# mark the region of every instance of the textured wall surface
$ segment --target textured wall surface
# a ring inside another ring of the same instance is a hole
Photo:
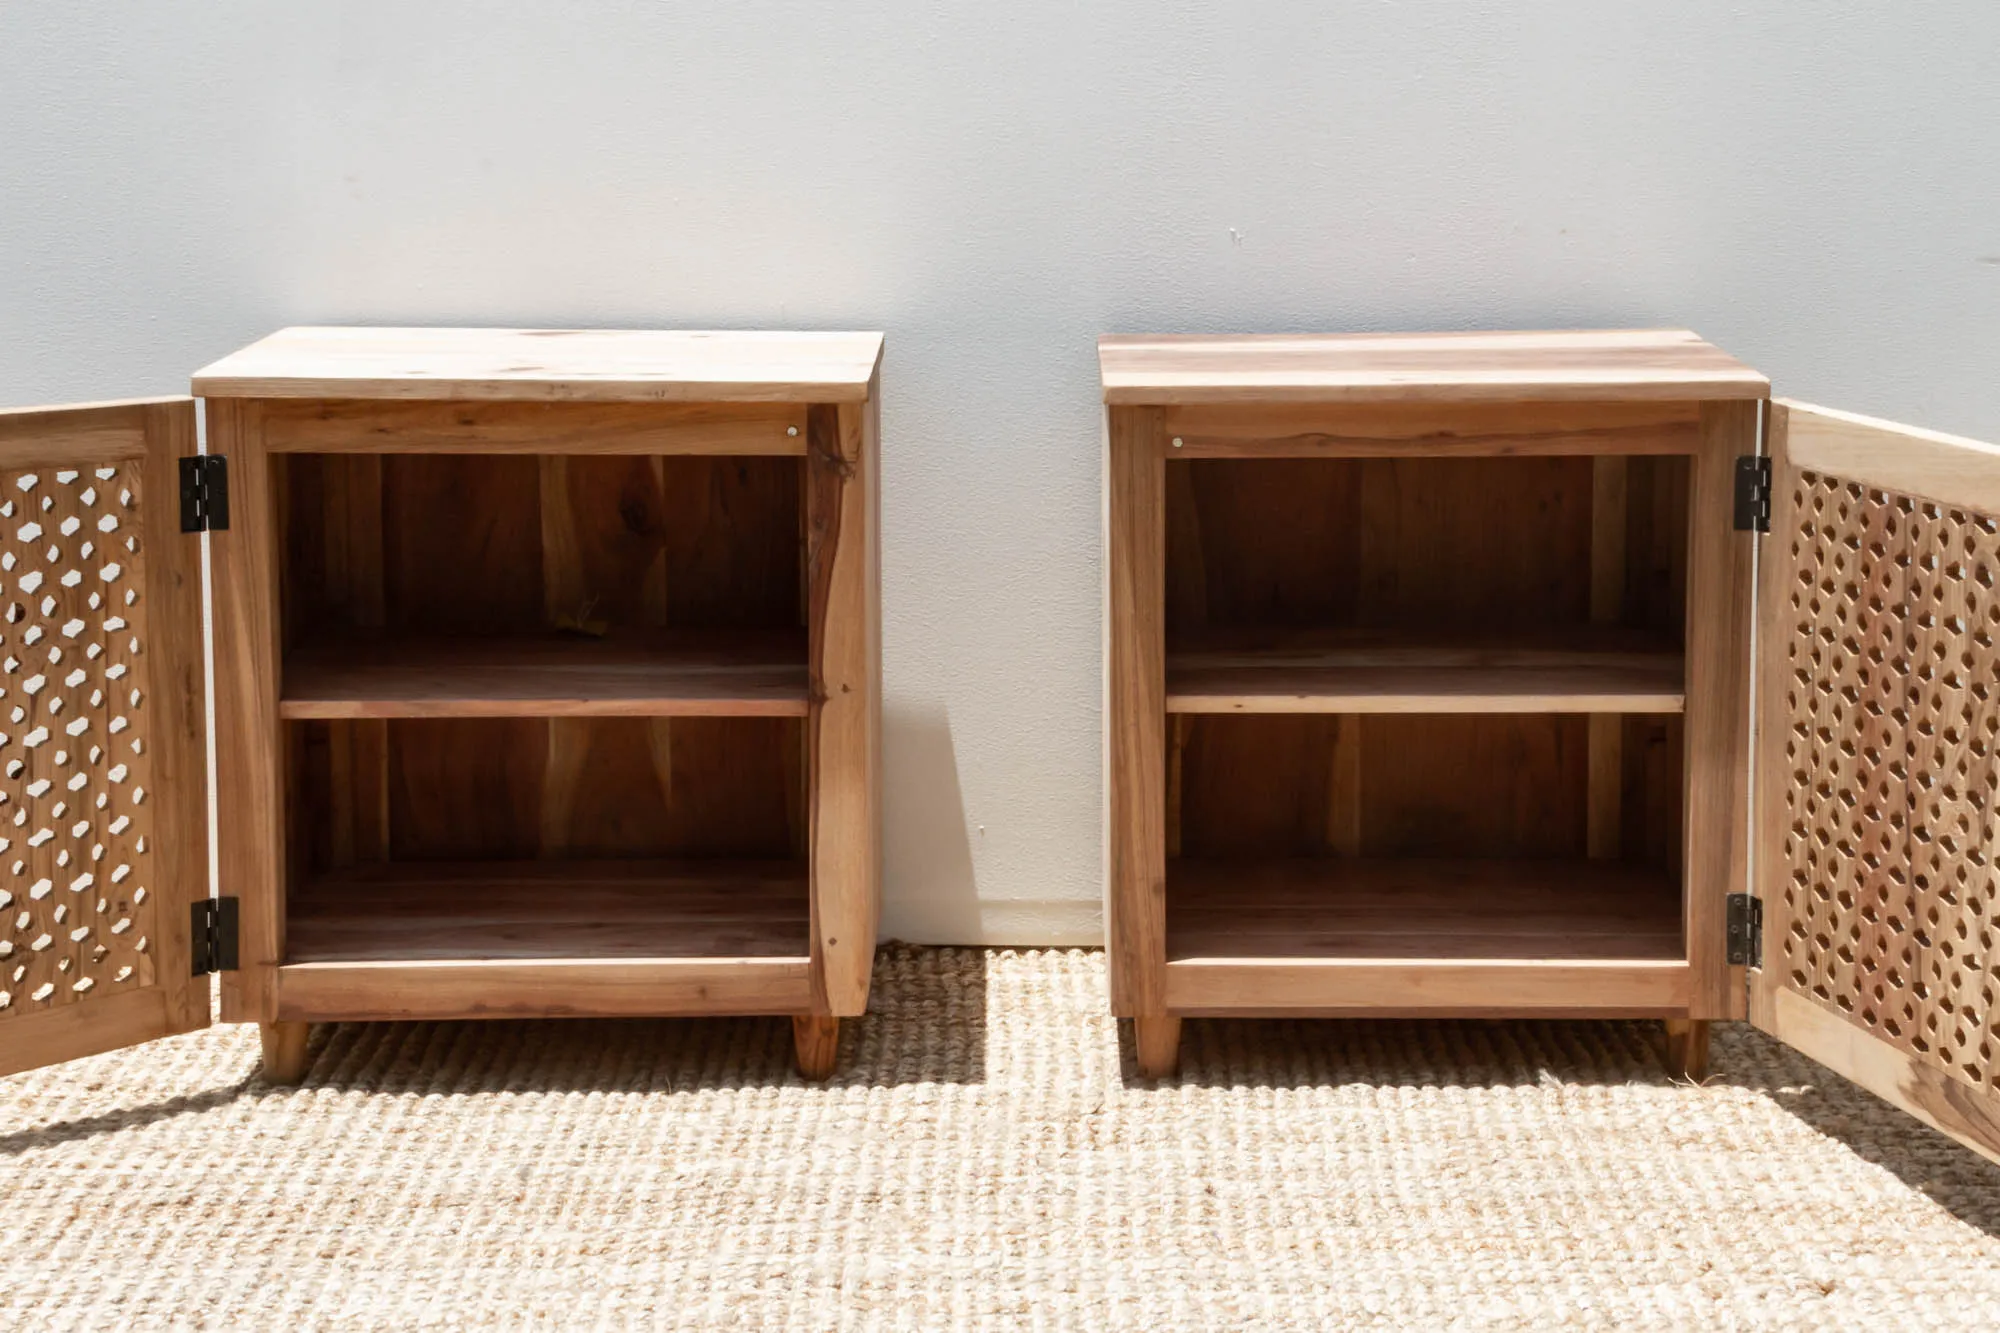
[[[35,0],[0,7],[0,403],[175,392],[193,367],[288,322],[856,328],[888,332],[883,395],[888,934],[935,942],[1087,942],[1098,938],[1100,878],[1098,422],[1093,341],[1098,332],[1687,324],[1767,372],[1788,395],[2000,439],[2000,10],[1990,4],[1605,6],[1588,0],[1286,3],[1210,0],[805,3],[160,3],[99,9]]]

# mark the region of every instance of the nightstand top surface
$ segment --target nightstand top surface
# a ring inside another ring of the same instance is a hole
[[[1769,395],[1767,378],[1687,330],[1588,331],[1244,335],[1109,335],[1098,340],[1104,402],[1114,405],[1256,402],[1512,401],[1641,398],[1655,400],[1761,399]]]
[[[195,373],[192,391],[206,397],[681,402],[839,402],[865,400],[881,354],[883,335],[872,332],[558,330],[343,327],[286,328]]]

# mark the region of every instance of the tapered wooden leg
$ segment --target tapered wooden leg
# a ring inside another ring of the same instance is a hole
[[[822,1015],[795,1015],[792,1020],[797,1068],[804,1078],[816,1081],[826,1079],[834,1072],[837,1057],[840,1021],[837,1017]]]
[[[1164,1015],[1137,1016],[1134,1021],[1135,1041],[1138,1070],[1142,1077],[1151,1078],[1170,1077],[1177,1071],[1182,1020],[1178,1016]]]
[[[266,1081],[279,1084],[291,1084],[301,1081],[307,1068],[307,1045],[310,1027],[305,1021],[279,1021],[260,1023],[262,1051],[262,1075]]]
[[[1686,1078],[1698,1082],[1705,1079],[1709,1072],[1710,1020],[1667,1019],[1664,1024],[1666,1036],[1665,1051],[1665,1065],[1670,1076]]]

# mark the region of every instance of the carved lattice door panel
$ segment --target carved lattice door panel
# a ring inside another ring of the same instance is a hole
[[[1773,468],[1771,531],[1762,548],[1757,881],[1764,912],[1762,967],[1752,981],[1752,1016],[1758,1025],[1988,1156],[2000,1158],[2000,710],[2000,448],[1796,404],[1774,403],[1769,437]]]
[[[196,448],[191,399],[0,412],[0,1075],[206,1025],[210,986],[191,975],[190,903],[207,892],[207,823],[198,546],[178,529],[177,459]]]

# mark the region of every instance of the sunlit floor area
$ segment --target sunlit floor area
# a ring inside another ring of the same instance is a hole
[[[1104,958],[1096,952],[888,948],[878,963],[870,1017],[847,1025],[838,1074],[823,1086],[797,1078],[788,1024],[775,1020],[349,1025],[316,1029],[308,1080],[295,1090],[260,1081],[256,1029],[231,1026],[0,1082],[0,1328],[613,1326],[838,1328],[1577,1327],[2000,1328],[2000,1170],[1745,1026],[1719,1028],[1708,1085],[1673,1084],[1659,1069],[1656,1024],[1191,1021],[1180,1078],[1144,1083],[1105,1008]]]

